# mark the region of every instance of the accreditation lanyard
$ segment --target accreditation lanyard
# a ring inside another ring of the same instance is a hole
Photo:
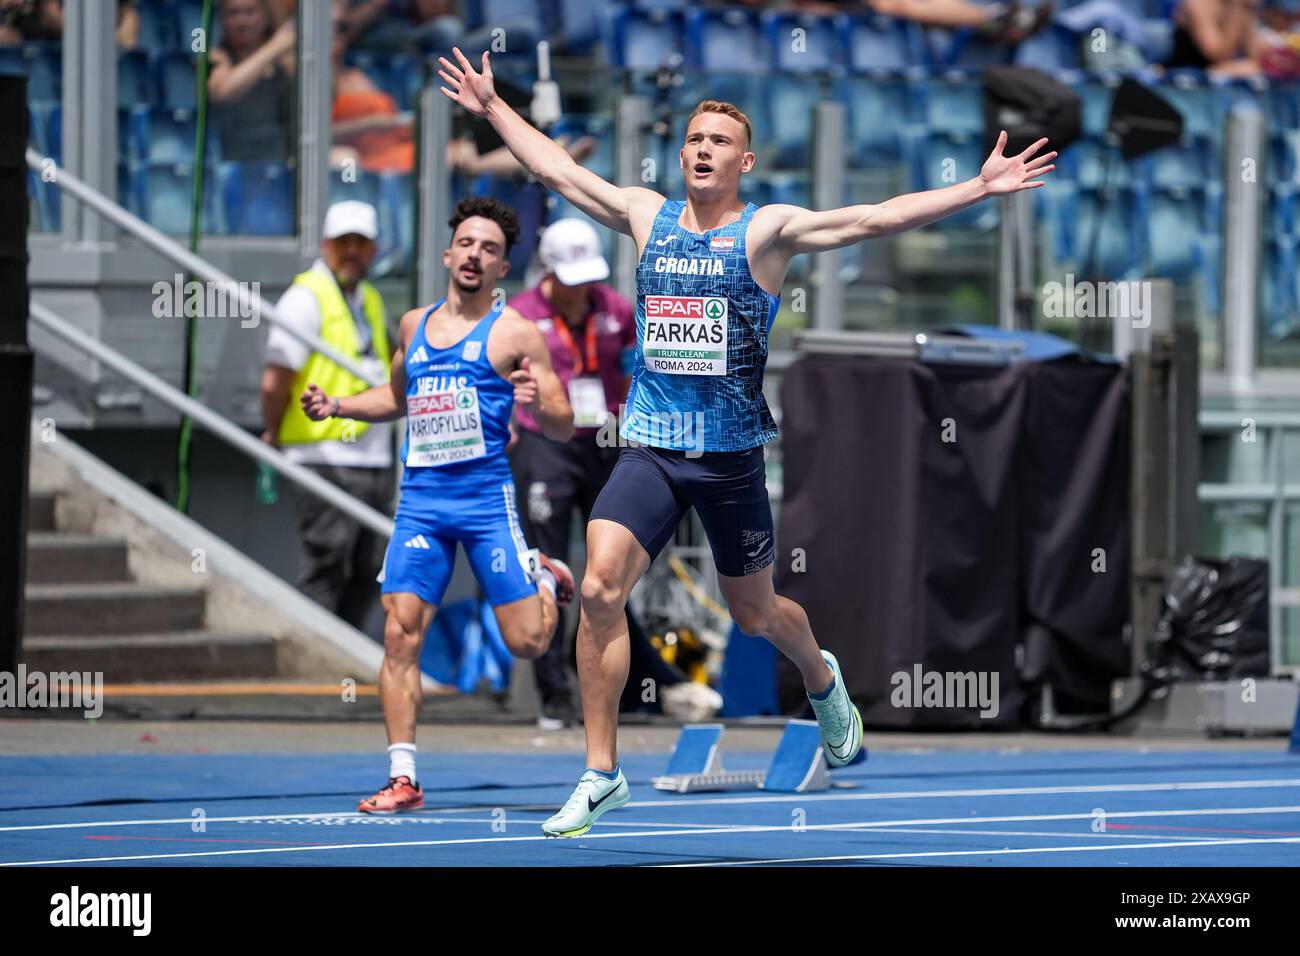
[[[590,374],[599,374],[599,360],[596,342],[596,323],[594,315],[588,316],[586,324],[585,349],[585,358],[574,340],[563,317],[557,315],[553,319],[554,326],[559,336],[574,356],[575,362],[575,375],[587,375],[589,365],[591,370]]]

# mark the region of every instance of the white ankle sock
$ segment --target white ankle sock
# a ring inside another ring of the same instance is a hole
[[[414,785],[417,781],[416,772],[416,758],[417,748],[414,743],[397,743],[387,747],[390,759],[390,778],[396,778],[400,776],[407,776]]]

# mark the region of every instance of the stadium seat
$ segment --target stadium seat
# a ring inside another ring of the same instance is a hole
[[[897,74],[912,66],[921,66],[925,60],[918,50],[919,32],[910,23],[879,15],[841,15],[838,24],[838,31],[845,45],[844,60],[849,69],[855,73],[876,74]]]
[[[0,47],[0,73],[27,75],[28,80],[27,95],[29,101],[52,101],[61,99],[62,58],[61,48],[56,44],[26,43],[19,46]]]
[[[1127,278],[1138,273],[1144,261],[1142,232],[1136,194],[1133,190],[1123,187],[1107,189],[1081,189],[1079,196],[1074,239],[1075,265],[1081,277],[1097,275],[1109,280]]]
[[[938,78],[919,81],[912,86],[914,94],[918,99],[918,113],[928,131],[936,133],[965,133],[982,135],[984,129],[982,92],[978,83],[964,79],[945,79]]]
[[[391,92],[400,111],[412,111],[418,109],[420,91],[424,81],[424,72],[420,58],[409,55],[397,53],[389,53],[389,71],[392,85]]]
[[[584,162],[584,166],[605,179],[612,180],[615,174],[614,164],[615,158],[616,137],[613,119],[607,115],[599,114],[587,115],[567,114],[551,130],[553,137],[568,136],[572,141],[590,135],[597,144],[594,153]]]
[[[591,53],[602,32],[602,15],[608,15],[608,11],[601,8],[609,6],[593,0],[555,0],[555,30],[553,39],[559,51],[572,55],[586,55]]]
[[[885,78],[847,77],[837,81],[833,90],[833,97],[845,105],[846,113],[849,165],[858,168],[899,161],[902,157],[901,124],[897,119],[889,120],[884,119],[907,117],[908,92],[905,84]]]
[[[768,55],[763,38],[758,15],[746,9],[733,8],[729,9],[694,9],[686,17],[686,61],[691,67],[707,71],[740,72],[758,72],[768,69]]]
[[[1017,45],[1013,58],[1015,65],[1038,69],[1052,75],[1061,70],[1080,69],[1080,37],[1072,31],[1056,25],[1050,25]]]
[[[388,263],[388,271],[406,273],[411,270],[415,261],[416,229],[415,200],[415,178],[411,174],[385,173],[380,175],[380,200],[379,204],[381,227],[386,236],[380,249]]]
[[[1295,244],[1291,242],[1271,240],[1266,245],[1262,274],[1262,290],[1261,301],[1263,334],[1269,340],[1278,341],[1292,335],[1300,324],[1295,285],[1297,263]]]
[[[1077,185],[1072,181],[1053,177],[1046,178],[1046,186],[1033,191],[1036,217],[1047,240],[1052,259],[1058,264],[1075,260],[1074,237],[1074,225],[1077,214],[1078,196]]]
[[[379,208],[380,186],[379,174],[363,169],[356,169],[355,174],[355,181],[344,181],[341,170],[331,168],[328,179],[328,202],[332,204],[338,202],[352,200],[364,202]]]
[[[985,158],[982,134],[928,132],[907,140],[904,147],[911,153],[909,162],[914,190],[941,188],[968,180],[978,175]],[[932,227],[944,230],[988,229],[996,225],[998,214],[997,203],[980,203],[939,221]]]
[[[772,74],[762,78],[763,94],[766,111],[763,121],[773,147],[773,162],[779,168],[804,167],[809,162],[812,131],[817,104],[822,94],[816,77],[785,74]]]
[[[292,235],[295,231],[294,174],[284,164],[264,161],[223,162],[219,167],[226,223],[229,233],[235,235]]]
[[[134,160],[165,163],[188,163],[194,159],[196,123],[195,111],[191,109],[168,109],[160,107],[136,107],[131,112],[131,124],[132,146],[129,156]]]
[[[1107,185],[1124,186],[1131,184],[1133,177],[1132,167],[1123,159],[1118,149],[1100,140],[1090,139],[1081,139],[1069,145],[1062,153],[1057,163],[1059,174],[1077,182],[1081,188],[1090,189],[1102,188]]]
[[[1011,58],[1011,46],[996,46],[987,42],[974,31],[969,29],[949,30],[938,28],[926,28],[923,32],[928,61],[932,68],[960,70],[976,74],[989,66],[1009,64]]]
[[[1227,112],[1227,96],[1223,89],[1199,84],[1186,72],[1179,72],[1175,83],[1162,83],[1155,91],[1172,104],[1183,116],[1184,123],[1183,136],[1212,141],[1217,149],[1221,147]]]
[[[1203,202],[1199,190],[1179,187],[1172,189],[1156,189],[1147,195],[1143,218],[1145,222],[1150,261],[1147,269],[1148,275],[1174,279],[1185,279],[1196,275],[1199,268],[1199,239],[1203,231],[1201,217]]]
[[[769,51],[771,69],[794,73],[825,72],[843,63],[843,42],[838,32],[837,18],[785,12],[768,11],[762,15],[763,32]]]
[[[117,63],[117,103],[119,107],[131,107],[142,104],[152,104],[154,100],[154,86],[148,54],[142,51],[119,51]]]
[[[1094,138],[1102,138],[1108,126],[1114,95],[1113,87],[1099,83],[1087,83],[1073,88],[1079,94],[1082,102],[1082,129],[1083,135]]]
[[[174,27],[159,0],[136,0],[134,5],[138,15],[139,23],[138,49],[149,51],[162,51],[174,49],[176,41]]]
[[[1212,170],[1210,159],[1212,154],[1211,145],[1204,141],[1190,141],[1163,147],[1138,161],[1144,165],[1149,184],[1155,188],[1201,188],[1210,177]]]
[[[187,235],[190,230],[194,167],[190,162],[177,163],[146,163],[130,164],[126,186],[130,192],[129,200],[137,214],[159,230],[174,235]],[[203,231],[210,234],[220,234],[213,197],[218,193],[218,170],[209,164],[204,174]]]
[[[165,8],[171,12],[171,23],[170,28],[174,37],[174,47],[178,52],[195,53],[193,41],[193,31],[202,26],[203,0],[172,0]],[[212,23],[212,36],[208,45],[209,52],[220,44],[221,19],[218,6],[214,4]]]
[[[155,62],[155,83],[160,106],[174,108],[197,108],[197,80],[196,63],[194,57],[187,53],[169,53],[158,56]]]
[[[1168,59],[1173,49],[1173,26],[1169,18],[1165,17],[1148,17],[1143,20],[1142,27],[1146,45],[1145,52],[1149,61],[1153,63],[1162,63]]]
[[[685,44],[685,29],[683,13],[675,10],[644,10],[632,7],[624,7],[615,14],[612,24],[612,59],[615,66],[631,70],[653,70],[661,67],[682,63]]]

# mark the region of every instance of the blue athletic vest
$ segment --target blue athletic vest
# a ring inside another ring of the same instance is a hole
[[[779,434],[762,390],[768,347],[768,334],[780,301],[757,284],[749,271],[745,235],[756,206],[750,202],[737,222],[701,233],[690,232],[677,223],[685,201],[666,200],[657,214],[637,269],[636,325],[638,344],[622,436],[641,444],[672,450],[743,451],[769,442]]]
[[[431,347],[424,333],[429,316],[442,304],[442,300],[431,307],[420,320],[405,355],[407,382],[407,429],[401,452],[404,486],[446,481],[456,476],[469,476],[471,484],[510,475],[505,449],[508,442],[514,388],[490,363],[486,347],[491,328],[502,312],[500,307],[494,308],[461,340],[445,350]]]

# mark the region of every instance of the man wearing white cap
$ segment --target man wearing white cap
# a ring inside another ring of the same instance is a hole
[[[286,455],[384,513],[391,513],[394,482],[391,424],[334,419],[311,421],[295,399],[313,381],[335,395],[352,395],[370,386],[276,325],[268,337],[261,391],[265,441],[284,450]],[[392,354],[384,304],[379,293],[365,278],[377,251],[378,227],[375,207],[357,200],[334,203],[327,211],[322,231],[321,258],[297,277],[276,305],[279,316],[303,333],[319,338],[387,382]],[[306,493],[298,501],[297,516],[303,552],[299,586],[304,593],[361,629],[378,602],[378,576],[387,542],[344,513]]]
[[[511,456],[519,500],[526,502],[521,518],[526,538],[549,556],[568,561],[571,517],[576,506],[585,521],[619,454],[615,442],[601,448],[596,438],[608,415],[616,417],[625,396],[637,338],[632,304],[602,282],[610,274],[596,230],[584,220],[573,218],[556,221],[542,233],[538,255],[547,273],[537,286],[513,298],[509,304],[543,332],[558,377],[566,388],[575,417],[575,436],[565,444],[547,440],[526,408],[515,408],[519,437]],[[567,641],[559,636],[533,666],[543,710],[538,725],[544,729],[558,729],[573,722],[575,714],[567,668]]]

